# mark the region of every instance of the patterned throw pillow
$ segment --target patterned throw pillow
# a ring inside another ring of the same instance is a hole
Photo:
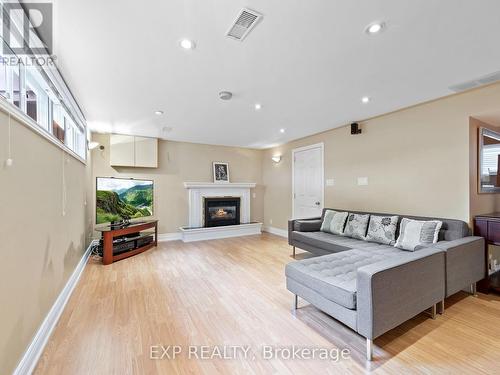
[[[370,214],[357,214],[351,213],[348,215],[346,227],[344,233],[344,235],[352,238],[364,240],[366,239],[366,235],[368,224],[370,218]]]
[[[326,210],[322,224],[320,230],[324,232],[335,234],[343,234],[345,224],[348,213],[346,212],[339,212],[331,210]]]
[[[417,250],[417,247],[420,247],[432,244],[437,242],[440,229],[442,225],[441,221],[434,220],[430,221],[420,221],[404,218],[403,218],[400,225],[400,233],[395,246],[396,247],[404,250],[413,251]]]
[[[397,228],[398,216],[377,216],[371,215],[366,240],[369,241],[384,244],[391,245],[395,245],[395,237]]]

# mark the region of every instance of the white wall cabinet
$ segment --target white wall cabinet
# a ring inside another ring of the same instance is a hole
[[[121,135],[111,135],[110,140],[110,166],[117,166],[140,167],[154,168],[158,168],[158,140],[154,138],[133,136]]]
[[[110,135],[110,166],[135,166],[135,147],[134,136],[118,135]]]
[[[135,136],[135,167],[152,167],[156,168],[158,165],[158,140],[155,138],[139,137]]]

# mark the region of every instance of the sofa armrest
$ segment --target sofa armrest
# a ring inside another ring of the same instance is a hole
[[[322,222],[322,218],[314,218],[310,219],[294,219],[288,221],[288,244],[293,245],[292,241],[292,237],[291,235],[293,231],[308,232],[315,231],[319,231],[321,227]]]
[[[320,219],[309,219],[305,220],[295,220],[294,225],[294,229],[295,231],[304,232],[309,232],[320,231],[321,226],[322,224],[322,220]]]
[[[484,238],[475,236],[468,236],[456,240],[448,241],[441,241],[433,245],[434,248],[440,249],[446,252],[446,297],[450,296],[457,292],[486,277],[487,272],[486,267],[485,243]]]
[[[427,248],[413,253],[359,268],[357,272],[357,331],[366,338],[373,339],[399,325],[442,300],[445,292],[445,254],[441,249]]]

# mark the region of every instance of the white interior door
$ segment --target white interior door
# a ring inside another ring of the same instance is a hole
[[[323,144],[318,144],[293,150],[293,218],[309,218],[321,216],[323,205],[324,184],[323,155]]]

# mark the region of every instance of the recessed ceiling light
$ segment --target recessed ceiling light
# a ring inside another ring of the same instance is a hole
[[[285,133],[285,129],[283,128],[281,128],[280,131],[281,133]]]
[[[364,97],[362,97],[361,102],[365,104],[370,102],[371,98],[370,100],[370,97],[366,96]]]
[[[231,92],[227,91],[223,91],[219,92],[219,98],[222,100],[226,100],[226,101],[231,99],[233,95]]]
[[[383,22],[374,22],[367,26],[365,30],[366,33],[372,35],[376,34],[382,31],[385,27],[385,23]]]
[[[254,107],[255,107],[255,110],[259,110],[263,107],[262,106],[260,103],[256,103]]]
[[[180,41],[180,45],[183,49],[190,50],[195,48],[195,43],[191,40],[187,39],[183,39]]]
[[[158,110],[154,112],[155,114],[159,116],[164,114],[164,112],[160,110]]]

